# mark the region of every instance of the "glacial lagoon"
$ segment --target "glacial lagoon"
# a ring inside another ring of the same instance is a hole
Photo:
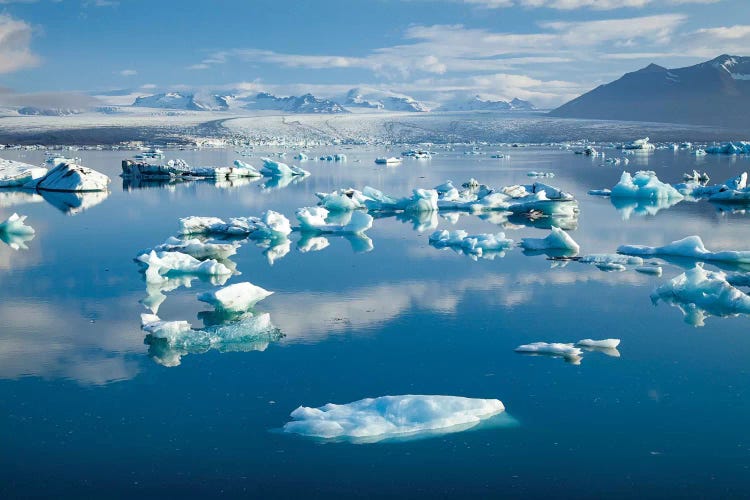
[[[742,206],[682,201],[670,207],[587,195],[589,190],[614,187],[623,171],[652,170],[665,182],[680,183],[684,172],[706,171],[716,183],[750,169],[748,156],[696,155],[669,149],[628,156],[629,165],[614,165],[555,146],[507,147],[437,149],[431,160],[406,159],[397,167],[374,164],[375,157],[398,156],[401,149],[330,147],[308,152],[310,157],[345,152],[347,162],[309,161],[302,164],[312,175],[286,184],[266,179],[168,184],[120,179],[120,162],[134,151],[74,151],[84,164],[112,177],[110,192],[79,195],[0,190],[0,220],[17,211],[35,231],[34,237],[0,243],[0,494],[35,496],[157,496],[202,497],[208,494],[267,496],[445,496],[468,495],[525,497],[564,492],[565,496],[600,497],[613,490],[629,496],[648,491],[648,496],[742,496],[750,494],[747,390],[750,317],[709,313],[698,327],[679,307],[651,299],[652,291],[693,266],[691,262],[653,258],[663,269],[662,276],[558,260],[514,246],[482,259],[428,243],[434,230],[463,230],[470,234],[502,232],[515,242],[549,235],[550,221],[544,218],[461,213],[376,217],[365,238],[292,233],[286,248],[249,240],[230,258],[236,271],[224,284],[248,281],[274,293],[256,304],[255,314],[267,314],[279,334],[234,346],[202,346],[166,353],[141,330],[141,314],[157,309],[161,320],[185,320],[197,328],[211,322],[210,307],[196,295],[216,289],[210,279],[174,279],[161,288],[148,285],[135,256],[179,233],[179,218],[195,215],[228,218],[278,211],[294,222],[295,209],[317,204],[315,193],[368,185],[395,196],[408,196],[414,188],[431,188],[449,179],[458,185],[472,178],[493,187],[542,181],[576,195],[581,214],[565,228],[586,254],[609,253],[626,244],[659,246],[696,234],[713,250],[750,250],[750,216]],[[294,409],[404,394],[445,395],[502,400],[506,412],[472,426],[403,439],[366,440],[322,439],[283,432]],[[616,354],[584,349],[580,362],[513,352],[523,344],[621,338]],[[230,165],[238,158],[259,167],[261,158],[281,150],[263,147],[243,157],[234,148],[193,151],[166,150],[167,158],[182,158],[192,165]],[[2,151],[1,157],[41,165],[44,151]],[[529,171],[554,172],[554,178],[531,179]],[[607,157],[623,157],[622,152],[605,147]],[[289,164],[296,150],[284,150]],[[491,158],[499,150],[510,157]]]

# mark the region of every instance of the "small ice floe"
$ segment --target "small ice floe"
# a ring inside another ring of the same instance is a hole
[[[516,348],[515,352],[526,354],[539,355],[544,355],[563,358],[567,362],[577,365],[581,362],[583,352],[580,348],[571,343],[558,343],[534,342],[534,343],[522,345]]]
[[[375,159],[375,163],[390,166],[394,166],[399,165],[403,162],[401,158],[393,157],[379,157]]]
[[[655,289],[651,296],[652,302],[656,305],[660,300],[679,308],[685,316],[685,322],[694,326],[703,326],[706,318],[710,316],[724,317],[750,314],[750,297],[730,284],[727,280],[727,275],[720,271],[715,272],[704,270],[702,263],[697,263],[695,267],[683,273]]]
[[[552,227],[551,232],[546,238],[522,238],[521,245],[525,250],[537,251],[554,250],[561,250],[566,251],[574,255],[578,253],[580,248],[570,235],[560,228]]]
[[[611,196],[612,192],[610,189],[595,189],[587,191],[589,195],[607,197]]]
[[[438,192],[433,189],[413,189],[411,197],[395,198],[391,197],[376,189],[368,186],[362,191],[362,195],[366,197],[365,204],[367,208],[371,210],[388,212],[399,211],[410,212],[414,213],[419,212],[430,212],[438,210]]]
[[[291,232],[291,225],[288,219],[280,213],[269,210],[260,217],[247,217],[231,218],[228,222],[216,217],[201,217],[193,216],[180,219],[180,234],[187,235],[198,234],[249,237],[254,239],[273,238],[282,238],[288,236]]]
[[[21,187],[31,182],[43,177],[48,173],[47,168],[39,167],[21,162],[10,160],[0,159],[0,188],[11,187]]]
[[[461,230],[451,231],[444,230],[440,231],[436,231],[429,236],[429,244],[438,249],[448,247],[467,255],[485,258],[493,258],[497,256],[503,257],[506,250],[512,247],[514,243],[513,240],[506,238],[504,233],[470,235],[465,231]]]
[[[643,264],[643,259],[636,256],[630,256],[618,254],[589,254],[582,256],[578,262],[597,265],[606,264],[617,264],[623,266],[633,265],[634,266],[638,266]]]
[[[747,187],[747,172],[741,174],[727,180],[723,183],[714,185],[706,185],[706,183],[700,180],[690,179],[683,183],[677,184],[675,187],[681,194],[693,200],[706,199],[719,202],[744,202],[750,200],[750,191]]]
[[[528,177],[541,178],[552,178],[556,175],[552,172],[543,172],[531,171],[526,173]]]
[[[296,216],[300,224],[300,228],[301,232],[348,234],[359,234],[363,233],[372,227],[373,217],[365,212],[359,211],[346,212],[335,219],[329,218],[329,211],[321,207],[305,207],[296,210]]]
[[[635,271],[644,274],[659,276],[661,276],[663,271],[661,266],[655,265],[647,265],[643,266],[639,266],[635,268]]]
[[[332,212],[343,211],[347,211],[367,208],[367,202],[372,200],[360,191],[351,188],[337,190],[330,193],[315,193],[319,200],[318,205]]]
[[[238,243],[208,243],[196,238],[183,240],[174,237],[170,237],[162,244],[150,249],[143,250],[140,254],[149,253],[153,250],[157,252],[178,252],[189,255],[199,260],[212,259],[224,260],[237,253]]]
[[[630,143],[622,145],[622,149],[626,150],[645,151],[651,151],[655,150],[655,145],[649,142],[649,136],[644,138],[635,140]]]
[[[41,177],[32,180],[22,187],[29,189],[56,191],[78,192],[95,191],[106,191],[110,182],[109,177],[97,171],[74,163],[60,163]]]
[[[715,261],[738,264],[750,264],[750,251],[726,251],[714,252],[707,250],[701,238],[697,235],[693,235],[660,247],[656,247],[637,245],[625,245],[618,247],[617,252],[621,254],[645,256],[664,256],[683,257],[691,259],[706,261]]]
[[[0,224],[0,239],[11,248],[15,250],[25,250],[29,248],[25,244],[36,236],[34,228],[25,224],[27,216],[23,216],[13,213],[10,217]]]
[[[683,180],[687,182],[693,182],[698,183],[705,184],[710,181],[709,175],[705,172],[700,173],[696,170],[693,170],[692,173],[683,173]]]
[[[462,431],[472,428],[482,422],[505,411],[503,403],[496,399],[478,399],[453,396],[427,395],[400,395],[365,399],[346,404],[336,404],[330,403],[318,408],[300,406],[291,413],[292,420],[284,425],[283,432],[325,439],[338,439],[364,443],[404,437],[423,437]]]
[[[168,367],[179,366],[182,356],[189,354],[199,354],[214,349],[220,352],[237,352],[264,351],[269,344],[280,339],[284,336],[272,323],[269,314],[265,313],[257,315],[247,313],[215,325],[206,326],[202,329],[194,329],[187,321],[162,321],[158,316],[151,314],[141,314],[142,329],[147,332],[145,342],[149,347],[149,355],[158,363]]]
[[[611,189],[611,198],[627,198],[680,200],[684,197],[677,189],[669,184],[661,182],[654,171],[638,171],[633,177],[629,172],[624,171],[619,182]]]
[[[700,148],[696,148],[692,153],[694,156],[698,157],[702,157],[707,155],[708,154],[705,149]]]
[[[583,339],[578,341],[575,345],[587,351],[594,351],[601,352],[609,356],[616,357],[620,357],[620,353],[617,349],[620,343],[620,339],[605,339],[601,340]]]
[[[136,260],[148,266],[145,273],[147,282],[153,282],[158,283],[165,280],[164,275],[173,274],[214,275],[230,275],[234,272],[224,264],[212,259],[201,261],[189,255],[174,251],[168,252],[158,252],[153,251],[146,253],[139,255]]]
[[[263,164],[261,171],[264,175],[274,177],[287,177],[302,176],[304,177],[310,175],[310,172],[294,165],[290,165],[267,158],[262,158]]]
[[[310,159],[309,158],[305,153],[301,152],[300,152],[292,158],[297,161],[307,161]]]
[[[245,312],[251,309],[256,303],[273,294],[273,292],[264,289],[248,282],[243,282],[234,284],[215,290],[202,293],[197,296],[198,300],[213,305],[216,310],[220,310],[228,312]]]

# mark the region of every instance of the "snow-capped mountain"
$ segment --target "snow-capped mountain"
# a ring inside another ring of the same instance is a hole
[[[223,111],[229,109],[234,96],[211,94],[184,94],[177,92],[169,92],[140,97],[136,98],[132,105],[138,107],[143,107],[186,110],[205,111]]]
[[[467,99],[458,99],[445,103],[437,109],[440,111],[529,111],[537,109],[530,102],[515,98],[510,101],[483,99],[478,95]]]
[[[278,97],[266,92],[262,92],[251,98],[243,99],[248,102],[243,108],[254,110],[274,110],[292,113],[305,113],[324,114],[345,113],[349,112],[339,104],[331,100],[318,98],[309,93],[301,96]]]
[[[17,112],[22,115],[47,116],[69,116],[84,113],[87,109],[69,108],[43,107],[34,106],[23,106],[18,109]]]
[[[424,104],[407,95],[364,87],[360,87],[349,90],[344,99],[344,105],[348,107],[357,107],[395,111],[426,112],[430,109]]]
[[[715,125],[750,130],[750,57],[722,55],[712,60],[685,68],[669,69],[653,64],[634,72],[626,74],[616,81],[600,86],[552,111],[553,116],[577,118],[587,118]]]

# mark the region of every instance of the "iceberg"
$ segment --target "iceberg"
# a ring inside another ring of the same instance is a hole
[[[685,322],[694,326],[703,326],[706,318],[710,316],[724,317],[750,314],[750,297],[730,284],[725,273],[720,271],[715,272],[704,270],[702,263],[697,263],[695,267],[683,273],[655,289],[651,296],[652,301],[656,306],[660,300],[668,304],[678,307],[685,316]]]
[[[651,151],[655,150],[655,145],[649,142],[649,136],[644,138],[635,140],[630,143],[622,145],[622,149],[626,150],[647,151]]]
[[[183,240],[173,237],[169,237],[164,243],[153,248],[141,251],[140,254],[150,253],[151,251],[162,252],[178,252],[189,255],[199,260],[214,259],[223,260],[235,254],[239,245],[235,243],[222,244],[204,242],[196,238]]]
[[[233,175],[244,177],[259,177],[263,175],[251,165],[247,163],[240,160],[235,160],[233,164],[234,164]]]
[[[633,177],[629,172],[624,171],[619,182],[611,189],[611,198],[632,198],[658,200],[664,199],[669,200],[679,200],[683,199],[683,195],[672,186],[659,180],[655,172],[651,171],[638,171]]]
[[[493,257],[496,255],[504,256],[504,251],[512,247],[514,242],[510,239],[506,238],[504,233],[470,235],[465,231],[461,230],[453,231],[441,230],[443,231],[435,231],[429,238],[429,244],[438,249],[448,247],[466,254],[482,257],[486,254]]]
[[[367,208],[367,202],[373,200],[366,196],[360,191],[351,188],[338,190],[328,193],[315,193],[319,200],[318,205],[332,212],[337,212],[348,211]]]
[[[264,175],[272,177],[282,177],[305,176],[310,175],[310,172],[294,165],[290,166],[284,163],[273,160],[269,158],[262,158],[263,163],[263,167],[261,171]]]
[[[651,266],[639,266],[635,268],[635,271],[644,274],[659,276],[661,276],[663,271],[661,266],[649,265]]]
[[[575,345],[582,348],[587,351],[596,351],[612,357],[620,357],[620,353],[617,349],[620,343],[620,339],[605,339],[601,340],[583,339],[578,341]]]
[[[216,217],[201,217],[193,216],[180,219],[180,234],[187,235],[198,235],[196,234],[250,237],[254,239],[265,239],[284,238],[291,233],[291,225],[288,219],[280,213],[268,210],[260,218],[250,217],[231,218],[228,222]]]
[[[99,191],[106,191],[110,182],[109,177],[95,170],[73,163],[60,163],[43,176],[30,181],[22,187],[29,189],[74,192]]]
[[[712,252],[707,250],[701,238],[697,235],[693,235],[660,247],[655,247],[636,245],[625,245],[618,247],[617,252],[621,254],[643,256],[651,256],[658,255],[665,256],[682,257],[704,261],[714,261],[738,264],[750,264],[750,251],[728,251]]]
[[[212,259],[201,261],[189,255],[175,251],[167,252],[160,252],[152,251],[149,253],[145,253],[138,256],[136,260],[146,265],[146,281],[156,283],[164,282],[166,274],[222,275],[231,275],[232,271],[224,264]]]
[[[216,325],[207,326],[202,329],[193,329],[187,321],[162,321],[158,316],[150,314],[142,314],[142,329],[148,333],[144,342],[149,346],[149,353],[156,362],[168,367],[178,366],[181,362],[181,357],[188,354],[199,354],[214,349],[220,352],[244,352],[265,350],[271,342],[277,341],[284,336],[272,323],[269,314],[265,313],[256,316],[250,313],[246,313],[233,320]]]
[[[30,235],[35,234],[35,230],[30,226],[26,225],[24,222],[28,216],[20,216],[14,212],[11,216],[0,224],[0,233],[11,235]]]
[[[522,345],[516,348],[515,352],[526,354],[541,355],[546,355],[556,357],[561,357],[570,363],[578,365],[581,361],[583,352],[580,348],[571,343],[558,343],[534,342],[534,343]]]
[[[296,216],[300,224],[300,229],[302,232],[325,233],[348,234],[359,234],[363,233],[372,227],[373,217],[365,212],[359,211],[348,212],[344,218],[340,220],[338,224],[331,221],[329,217],[329,211],[321,207],[305,207],[296,210]]]
[[[552,172],[544,172],[534,171],[530,171],[526,173],[528,177],[541,178],[552,178],[556,175]]]
[[[556,227],[552,227],[551,232],[548,236],[542,239],[534,238],[522,238],[521,245],[524,249],[533,251],[556,250],[563,250],[568,251],[573,254],[577,254],[580,249],[579,245],[574,241],[572,237],[563,230]]]
[[[583,256],[579,260],[578,262],[599,265],[603,264],[607,265],[612,264],[616,264],[624,266],[628,265],[639,266],[643,265],[643,260],[641,257],[616,254],[588,254]]]
[[[291,413],[292,420],[283,426],[283,432],[325,439],[342,439],[363,442],[375,442],[391,438],[457,432],[476,426],[482,421],[504,412],[505,408],[502,402],[496,399],[479,399],[450,396],[428,395],[400,395],[364,399],[346,404],[336,404],[330,403],[318,408],[314,408],[301,406]]]
[[[588,191],[589,196],[590,195],[597,196],[608,197],[612,195],[612,191],[609,189],[593,189]]]
[[[10,160],[0,159],[0,188],[13,187],[21,187],[31,182],[39,179],[45,176],[48,172],[46,168],[35,166],[21,162]]]
[[[750,154],[750,142],[740,141],[729,142],[718,145],[706,147],[704,151],[708,154],[722,154],[727,155]]]
[[[205,292],[197,296],[198,300],[212,305],[218,310],[229,312],[244,312],[249,310],[258,302],[274,293],[247,282],[241,282],[224,287],[217,290]]]

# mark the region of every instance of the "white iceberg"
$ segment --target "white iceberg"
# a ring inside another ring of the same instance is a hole
[[[157,252],[178,252],[189,255],[199,260],[212,259],[224,260],[236,253],[239,245],[235,243],[212,243],[204,242],[197,238],[182,240],[174,237],[170,237],[162,244],[150,249],[143,250],[140,254],[149,253],[153,250]]]
[[[496,399],[478,399],[450,396],[426,395],[404,395],[369,398],[346,404],[336,404],[330,403],[318,408],[305,407],[301,406],[291,413],[292,420],[283,426],[284,432],[327,439],[351,439],[373,442],[385,439],[443,432],[454,432],[474,427],[482,421],[499,414],[505,410],[503,403]]]
[[[551,232],[548,236],[542,239],[534,238],[522,238],[521,245],[524,249],[533,251],[556,250],[564,250],[576,254],[579,252],[580,248],[570,235],[560,228],[552,227]]]
[[[189,255],[174,251],[168,252],[158,252],[153,251],[138,256],[136,260],[146,265],[146,278],[147,282],[159,283],[165,280],[164,275],[172,273],[177,274],[212,275],[231,275],[232,271],[224,264],[212,259],[201,261]]]
[[[623,266],[630,265],[638,266],[643,265],[643,260],[641,257],[616,254],[589,254],[582,256],[579,260],[580,263],[588,263],[597,265],[608,264],[618,264]]]
[[[106,191],[110,182],[109,177],[95,170],[79,165],[72,163],[60,163],[46,174],[42,177],[32,180],[23,186],[24,188],[31,189],[55,191],[80,192],[93,191]]]
[[[329,193],[315,193],[319,200],[318,205],[332,212],[341,211],[349,211],[359,209],[367,209],[367,201],[372,201],[372,199],[366,196],[360,191],[351,188],[338,190]]]
[[[288,236],[291,232],[291,225],[288,219],[282,214],[269,210],[260,217],[247,217],[231,218],[228,222],[216,217],[201,217],[193,216],[180,219],[180,233],[184,235],[193,235],[198,234],[213,235],[236,236],[244,237],[249,236],[255,239],[272,238],[282,238]]]
[[[658,199],[679,200],[683,199],[683,195],[674,187],[669,184],[661,182],[654,171],[639,171],[633,176],[628,172],[624,171],[619,182],[611,189],[611,198],[630,198],[649,199],[654,200]]]
[[[216,310],[220,310],[228,312],[244,312],[249,310],[258,302],[274,293],[247,282],[241,282],[224,287],[217,290],[206,292],[198,295],[198,300],[213,305]]]
[[[618,247],[617,252],[621,254],[644,256],[665,256],[682,257],[705,261],[714,261],[738,264],[746,264],[750,263],[750,251],[728,251],[712,252],[707,250],[701,238],[697,235],[693,235],[660,247],[656,247],[637,245],[625,245]]]
[[[294,165],[290,166],[284,163],[267,158],[262,158],[263,164],[261,171],[264,175],[274,177],[282,177],[305,176],[310,175],[310,172]]]
[[[0,233],[11,235],[30,235],[35,234],[34,228],[25,224],[24,222],[28,216],[20,216],[14,212],[11,216],[0,224]]]
[[[338,223],[334,223],[329,220],[329,211],[321,207],[306,207],[296,210],[296,216],[300,224],[300,231],[305,232],[347,234],[360,234],[366,231],[372,227],[373,217],[365,212],[359,211],[355,211],[347,213],[345,218]]]
[[[20,187],[43,177],[47,174],[47,169],[42,167],[38,167],[21,162],[10,160],[0,159],[0,188],[11,187]]]
[[[247,163],[240,160],[235,160],[233,174],[245,177],[258,177],[262,175],[257,169],[251,165]]]
[[[588,191],[588,194],[594,196],[608,197],[612,195],[612,191],[609,189],[593,189]]]
[[[582,350],[571,343],[557,343],[535,342],[519,346],[514,351],[519,353],[539,355],[547,355],[555,357],[561,357],[573,364],[579,365],[583,354]]]
[[[720,271],[715,272],[705,270],[700,262],[695,267],[683,273],[655,289],[651,296],[652,302],[656,305],[659,300],[678,307],[684,313],[686,323],[696,326],[703,326],[705,319],[709,316],[725,317],[750,314],[750,297],[729,283],[726,274]]]
[[[476,255],[480,257],[486,253],[491,254],[503,254],[504,251],[512,247],[514,243],[513,240],[506,238],[504,233],[470,235],[465,231],[461,230],[451,231],[443,230],[441,231],[435,231],[429,238],[429,244],[436,248],[444,248],[448,247],[458,249],[463,252],[470,255]]]
[[[651,151],[655,150],[655,145],[649,142],[649,136],[644,138],[635,140],[630,143],[622,145],[622,149],[628,150],[645,151]]]
[[[635,271],[644,274],[659,276],[661,276],[663,271],[661,266],[648,265],[646,266],[639,266],[635,268]]]
[[[620,339],[607,339],[599,340],[585,339],[577,341],[576,346],[583,347],[588,347],[606,349],[613,349],[618,347],[620,343]]]

